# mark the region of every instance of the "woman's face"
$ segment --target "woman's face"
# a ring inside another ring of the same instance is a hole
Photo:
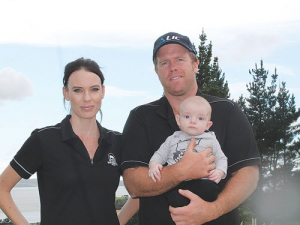
[[[66,100],[70,101],[72,114],[72,117],[76,117],[79,119],[88,119],[95,118],[97,113],[101,107],[102,100],[104,97],[105,90],[105,86],[101,84],[101,80],[97,74],[81,69],[73,72],[70,76],[68,82],[67,88],[63,87],[63,93]]]

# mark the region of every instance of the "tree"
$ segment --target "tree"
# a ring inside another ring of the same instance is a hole
[[[294,95],[287,90],[285,82],[281,82],[277,89],[277,81],[278,75],[275,67],[275,73],[271,75],[271,84],[267,86],[268,71],[264,69],[262,59],[259,67],[255,63],[255,68],[249,72],[253,79],[247,86],[250,95],[248,98],[240,97],[238,103],[244,111],[248,118],[251,125],[252,125],[262,159],[262,178],[260,182],[257,194],[258,204],[256,207],[259,208],[260,214],[273,219],[277,218],[278,220],[283,218],[291,220],[299,217],[297,213],[292,214],[290,213],[299,210],[299,203],[300,195],[296,192],[295,184],[299,183],[299,171],[294,171],[297,163],[294,159],[299,157],[299,138],[297,141],[297,136],[299,133],[299,125],[293,125],[300,116],[300,109],[296,109]],[[275,211],[274,204],[279,205]]]
[[[212,42],[206,45],[206,41],[207,39],[206,35],[202,29],[202,33],[200,36],[199,34],[200,44],[198,47],[198,52],[197,56],[199,61],[198,70],[196,77],[198,86],[202,92],[211,95],[219,96],[220,97],[229,98],[230,96],[229,92],[228,83],[225,79],[225,73],[223,73],[219,66],[218,57],[214,57],[213,62],[212,61]]]
[[[270,131],[275,129],[273,128],[274,122],[274,109],[276,102],[276,98],[275,94],[277,86],[276,83],[278,76],[276,70],[272,77],[271,85],[267,87],[266,85],[269,72],[264,69],[262,59],[259,67],[255,63],[255,69],[249,70],[249,74],[253,77],[253,81],[246,85],[248,92],[249,90],[250,97],[243,100],[241,96],[238,102],[244,111],[249,120],[254,132],[260,152],[262,157],[263,165],[263,174],[265,174],[265,170],[268,171],[270,170],[268,162],[272,143],[268,142],[275,138],[270,136],[276,134]]]

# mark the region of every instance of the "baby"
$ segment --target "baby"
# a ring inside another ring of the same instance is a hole
[[[212,126],[211,115],[212,110],[210,104],[203,98],[199,96],[194,96],[188,98],[181,103],[180,108],[179,115],[176,115],[176,121],[181,131],[176,131],[173,135],[169,136],[159,149],[155,152],[150,161],[149,166],[149,175],[153,180],[155,182],[161,179],[160,171],[162,170],[164,164],[172,165],[178,162],[183,156],[192,137],[196,138],[195,152],[200,152],[207,148],[211,148],[215,158],[216,169],[209,172],[208,178],[184,181],[176,187],[165,193],[170,205],[174,207],[179,207],[190,204],[188,199],[179,194],[178,189],[186,189],[191,191],[206,201],[214,201],[218,195],[218,182],[226,177],[227,169],[227,158],[222,151],[219,143],[216,138],[214,132],[207,130]]]

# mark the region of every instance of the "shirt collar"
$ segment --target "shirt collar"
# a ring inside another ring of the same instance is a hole
[[[62,121],[61,123],[62,141],[64,141],[75,138],[79,138],[78,137],[74,132],[71,125],[70,121],[71,115],[67,115]],[[111,143],[110,138],[108,138],[108,134],[105,128],[102,127],[98,121],[96,121],[97,123],[98,128],[100,132],[100,137],[98,141],[99,142],[101,141],[99,140],[104,140],[109,143]]]
[[[61,124],[62,140],[63,141],[65,141],[69,139],[77,138],[77,136],[73,131],[70,121],[71,115],[67,115],[62,121]]]

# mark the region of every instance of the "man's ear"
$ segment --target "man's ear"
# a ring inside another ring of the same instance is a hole
[[[69,101],[69,96],[68,92],[64,86],[63,89],[63,95],[66,100]]]
[[[197,74],[198,70],[199,61],[197,59],[196,63],[195,61],[193,67],[194,65],[194,73]]]
[[[180,127],[180,117],[181,116],[177,115],[175,117],[178,127]]]

